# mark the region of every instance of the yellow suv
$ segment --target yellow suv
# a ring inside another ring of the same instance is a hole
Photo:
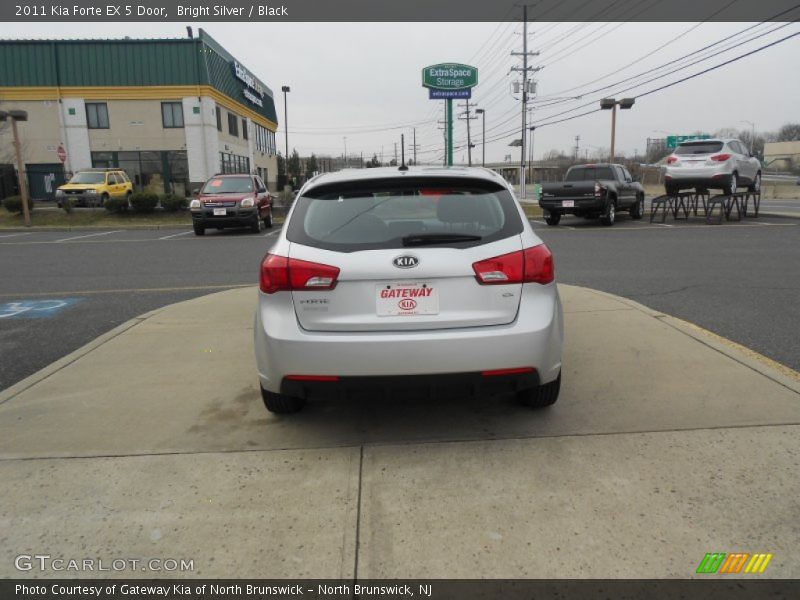
[[[133,185],[125,172],[120,169],[87,169],[76,172],[68,182],[57,189],[56,194],[57,205],[61,208],[66,200],[71,200],[74,206],[92,206],[103,205],[109,197],[123,197],[129,200],[133,190]]]

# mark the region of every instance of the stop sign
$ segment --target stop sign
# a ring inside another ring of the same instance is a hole
[[[63,145],[59,145],[57,149],[57,155],[60,161],[63,163],[66,161],[67,155]]]

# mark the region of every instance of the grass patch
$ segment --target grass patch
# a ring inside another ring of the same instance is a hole
[[[70,214],[62,210],[46,209],[35,209],[31,214],[31,222],[33,227],[96,227],[100,228],[117,227],[151,227],[190,226],[192,222],[189,211],[175,213],[161,212],[147,213],[113,214],[101,208],[96,209],[74,209]],[[17,228],[24,227],[23,215],[11,213],[3,209],[0,213],[0,228]]]
[[[525,203],[521,203],[521,205],[525,214],[528,218],[539,218],[543,216],[542,208],[535,204]]]

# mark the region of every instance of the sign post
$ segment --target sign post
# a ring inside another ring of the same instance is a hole
[[[478,84],[478,68],[458,63],[442,63],[425,67],[422,71],[422,86],[429,89],[429,99],[443,99],[446,104],[446,117],[447,145],[445,153],[447,166],[453,166],[453,110],[452,103],[453,99],[471,99],[471,89]]]

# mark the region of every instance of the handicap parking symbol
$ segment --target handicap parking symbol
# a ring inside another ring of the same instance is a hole
[[[0,319],[10,319],[23,318],[27,319],[48,318],[53,316],[82,300],[82,298],[61,298],[57,299],[35,300],[22,300],[0,304]]]

